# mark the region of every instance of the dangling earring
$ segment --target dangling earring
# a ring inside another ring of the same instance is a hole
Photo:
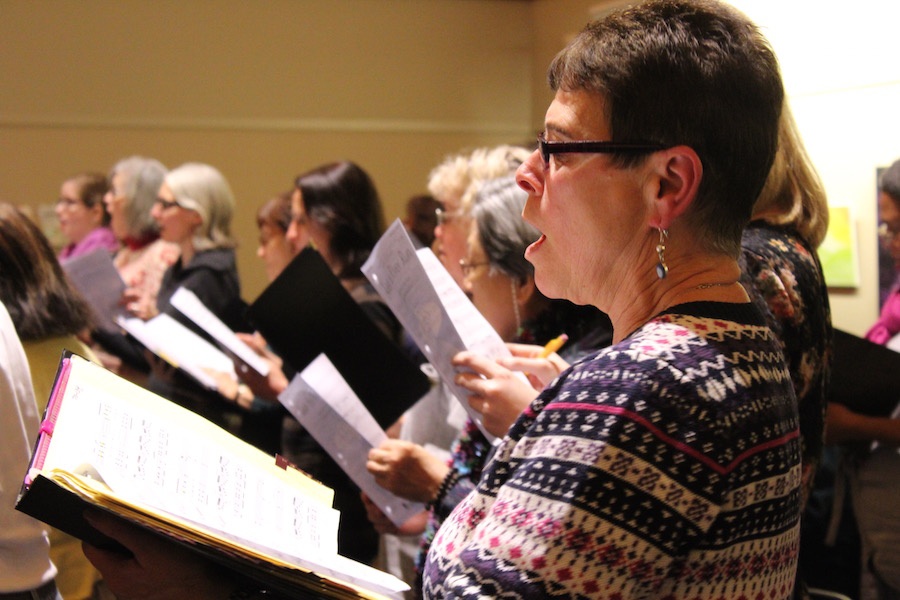
[[[665,261],[664,253],[666,248],[665,243],[668,236],[668,231],[665,229],[659,229],[660,236],[658,245],[656,247],[659,262],[656,266],[656,274],[660,280],[665,279],[668,273],[668,267]]]
[[[510,282],[513,305],[513,308],[516,326],[516,335],[517,337],[521,336],[522,332],[522,326],[520,312],[517,300],[517,296],[516,283],[514,279],[510,277]]]

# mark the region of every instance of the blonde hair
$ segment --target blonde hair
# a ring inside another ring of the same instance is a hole
[[[474,197],[483,182],[487,180],[513,175],[518,167],[530,156],[531,151],[522,147],[507,145],[502,145],[492,148],[479,148],[469,153],[461,153],[449,156],[430,172],[427,190],[439,201],[446,202],[450,199],[458,200],[463,213],[468,214],[474,201]]]
[[[785,102],[779,122],[778,148],[774,161],[763,188],[753,208],[752,220],[763,220],[772,224],[792,227],[814,250],[823,242],[828,227],[829,215],[825,189],[806,151],[790,109]]]

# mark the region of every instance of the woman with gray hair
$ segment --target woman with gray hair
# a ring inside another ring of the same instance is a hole
[[[164,272],[178,259],[179,249],[176,244],[160,239],[158,224],[151,213],[167,170],[158,160],[140,156],[132,156],[115,163],[109,174],[109,188],[104,199],[110,218],[110,227],[122,246],[115,256],[114,263],[126,285],[126,305],[129,311],[139,317],[146,318],[155,312],[156,298]]]
[[[151,212],[167,170],[158,160],[132,155],[116,163],[108,174],[108,189],[102,200],[110,217],[109,227],[121,246],[114,256],[114,264],[126,286],[121,302],[129,312],[145,320],[156,313],[156,299],[164,272],[177,260],[179,253],[178,245],[160,239],[158,225]],[[105,367],[143,386],[150,367],[144,355],[142,346],[123,333],[100,328],[92,332],[94,348]]]
[[[241,300],[235,253],[236,242],[231,235],[230,230],[235,201],[229,184],[218,170],[207,164],[187,163],[169,172],[164,178],[151,213],[158,224],[161,239],[177,245],[181,256],[164,274],[158,294],[156,308],[158,313],[166,313],[201,335],[206,335],[170,304],[173,295],[181,286],[194,293],[207,308],[233,330],[247,331],[243,320],[244,304]],[[220,425],[228,427],[232,410],[216,392],[210,392],[179,372],[171,373],[155,364],[147,385],[155,392],[193,410]]]

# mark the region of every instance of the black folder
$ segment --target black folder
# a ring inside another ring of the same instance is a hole
[[[900,401],[900,353],[852,334],[835,328],[834,333],[833,360],[829,401],[840,403],[857,412],[871,416],[890,416]]]
[[[307,248],[294,259],[248,309],[248,318],[276,353],[297,372],[302,371],[320,352],[325,354],[381,426],[386,429],[429,390],[430,382],[418,366],[370,320],[316,251]]]

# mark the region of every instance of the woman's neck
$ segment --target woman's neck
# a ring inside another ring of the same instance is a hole
[[[734,259],[722,256],[706,256],[691,260],[675,261],[670,262],[668,275],[660,280],[655,273],[649,273],[640,278],[640,282],[630,288],[625,286],[619,296],[620,301],[608,311],[614,326],[613,343],[618,342],[657,315],[674,306],[690,302],[709,301],[732,303],[749,303],[749,297],[739,281],[741,273],[738,262]]]
[[[179,245],[181,250],[180,254],[180,258],[182,265],[182,267],[186,267],[194,257],[196,255],[196,251],[194,247],[192,239],[188,239],[187,241],[183,242]]]

